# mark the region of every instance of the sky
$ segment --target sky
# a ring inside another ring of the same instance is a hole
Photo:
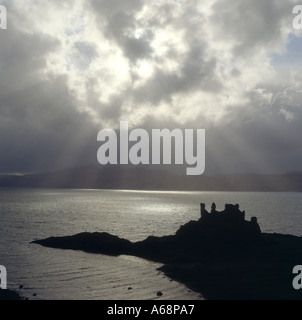
[[[8,30],[0,30],[0,173],[23,173],[48,171],[97,162],[97,133],[104,128],[118,128],[120,121],[128,121],[131,128],[206,129],[206,173],[281,173],[302,170],[302,55],[302,30],[293,29],[293,7],[300,1],[288,0],[172,0],[9,0],[0,2],[7,7]]]

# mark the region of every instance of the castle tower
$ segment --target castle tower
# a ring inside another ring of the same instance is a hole
[[[216,213],[216,204],[214,203],[212,203],[211,209],[211,213]]]
[[[258,217],[252,217],[251,219],[251,223],[256,224],[258,223],[257,218]]]
[[[206,209],[205,208],[205,204],[204,203],[200,203],[200,211],[201,217],[203,217],[208,213]]]

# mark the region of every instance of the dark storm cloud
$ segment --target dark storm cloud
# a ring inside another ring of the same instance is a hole
[[[228,39],[232,42],[235,38],[237,43],[234,47],[234,53],[239,56],[242,54],[247,55],[251,55],[254,50],[258,50],[268,46],[272,47],[276,46],[276,42],[280,42],[283,36],[282,32],[284,31],[282,27],[292,19],[293,2],[289,1],[275,0],[260,1],[238,0],[232,1],[232,5],[229,5],[229,1],[226,0],[216,1],[213,7],[216,14],[212,16],[213,22],[213,26],[217,32],[217,36],[219,36],[223,39]]]
[[[15,0],[7,4],[9,13],[9,29],[0,33],[0,145],[1,151],[0,172],[34,171],[67,167],[82,163],[95,162],[97,149],[96,139],[97,133],[103,126],[117,126],[120,120],[130,121],[138,127],[153,128],[205,128],[207,132],[207,172],[264,171],[287,171],[299,169],[302,152],[300,144],[302,112],[301,104],[302,78],[298,70],[289,71],[272,64],[272,56],[277,53],[286,55],[286,41],[291,31],[292,1],[277,0],[231,1],[222,0],[201,2],[177,1],[108,0],[74,1],[28,1],[28,7],[23,7]]]
[[[141,7],[140,2],[136,1],[133,5],[125,6],[127,2],[123,2],[124,6],[120,6],[118,2],[115,8],[110,7],[110,11],[105,5],[104,9],[99,2],[97,6],[96,5],[97,12],[100,16],[105,18],[108,22],[105,31],[107,36],[114,39],[123,51],[124,55],[130,60],[134,62],[138,59],[149,58],[152,52],[152,49],[150,45],[150,41],[152,38],[152,32],[146,32],[138,37],[132,32],[136,27],[140,25],[140,21],[136,20],[134,17],[135,10]],[[102,19],[99,24],[102,26],[104,22]],[[105,13],[105,17],[101,15]]]
[[[91,119],[85,114],[77,111],[73,97],[69,94],[66,77],[62,76],[46,79],[42,71],[46,64],[45,54],[58,48],[59,43],[54,39],[41,36],[37,34],[24,33],[16,29],[12,20],[10,26],[6,33],[1,33],[0,59],[1,63],[0,92],[0,143],[1,151],[0,164],[1,172],[17,172],[43,170],[60,167],[74,163],[80,163],[85,159],[84,154],[90,150],[95,134]]]
[[[155,104],[157,104],[162,100],[170,101],[173,93],[190,93],[190,91],[202,90],[209,91],[215,90],[216,93],[221,87],[220,81],[215,76],[216,62],[214,58],[208,60],[204,59],[202,46],[192,46],[179,70],[177,74],[160,69],[156,70],[154,74],[145,84],[134,91],[134,96],[137,102],[146,101],[150,101]]]
[[[130,13],[134,12],[142,8],[144,1],[140,0],[113,0],[109,1],[105,0],[92,0],[90,1],[94,9],[106,15],[107,15],[111,16],[121,12]]]

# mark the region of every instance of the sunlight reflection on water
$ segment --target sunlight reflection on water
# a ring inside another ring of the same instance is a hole
[[[82,232],[108,232],[133,241],[143,240],[150,235],[160,236],[174,234],[180,226],[191,220],[199,220],[199,202],[205,202],[209,210],[212,202],[216,202],[218,210],[222,210],[225,203],[239,203],[241,208],[246,211],[247,220],[256,215],[263,232],[289,233],[302,236],[301,218],[302,214],[302,197],[300,193],[196,192],[121,191],[103,190],[8,190],[2,189],[0,193],[0,205],[1,225],[0,264],[5,265],[8,271],[8,281],[10,285],[17,288],[19,284],[24,285],[23,294],[31,298],[33,293],[37,293],[36,299],[158,299],[156,291],[164,291],[163,299],[199,299],[200,295],[189,291],[186,287],[170,280],[156,270],[160,265],[139,258],[123,256],[117,258],[74,251],[50,249],[31,244],[32,240],[55,236],[70,235]]]

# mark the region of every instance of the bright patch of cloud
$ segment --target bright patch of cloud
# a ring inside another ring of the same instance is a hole
[[[43,131],[46,141],[56,149],[57,138],[53,128],[64,127],[62,118],[71,123],[61,131],[61,139],[69,141],[76,129],[82,138],[95,135],[95,130],[105,126],[117,127],[120,120],[127,120],[134,126],[150,126],[154,124],[194,127],[216,129],[218,135],[228,126],[241,133],[249,126],[262,126],[267,130],[297,122],[302,116],[301,100],[302,84],[300,52],[302,32],[292,29],[292,8],[297,1],[285,0],[235,0],[231,2],[224,0],[191,1],[159,0],[150,1],[140,0],[54,0],[12,0],[7,2],[10,29],[5,33],[1,33],[0,64],[1,71],[0,88],[1,127],[5,127],[22,119],[25,132],[27,123],[33,133]],[[245,143],[243,138],[238,144]],[[42,144],[37,142],[36,148]]]

